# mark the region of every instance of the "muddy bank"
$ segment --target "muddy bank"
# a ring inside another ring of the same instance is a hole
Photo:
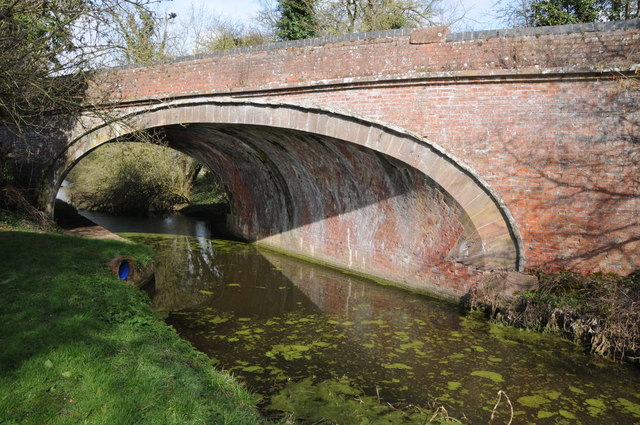
[[[537,283],[528,290],[506,293],[504,276],[490,275],[470,292],[468,302],[470,308],[483,310],[487,316],[504,324],[558,334],[582,346],[591,352],[618,361],[624,361],[640,364],[640,272],[625,277],[609,274],[591,274],[586,276],[570,272],[563,272],[552,274],[536,272]]]
[[[57,224],[63,229],[65,235],[75,236],[96,239],[106,239],[123,241],[127,240],[113,233],[83,216],[79,214],[76,208],[58,199],[55,204],[55,209],[54,218]]]
[[[56,200],[55,213],[54,218],[57,224],[64,230],[63,234],[67,235],[93,239],[106,239],[127,242],[132,242],[127,239],[123,238],[79,214],[76,208],[60,200]],[[122,255],[118,255],[111,259],[106,265],[116,275],[121,279],[130,283],[138,287],[142,287],[152,282],[154,278],[154,261],[149,261],[144,267],[140,267],[136,259],[130,256]],[[126,267],[126,274],[122,271]]]

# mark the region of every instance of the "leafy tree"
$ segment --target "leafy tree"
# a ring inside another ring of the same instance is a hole
[[[295,40],[315,37],[318,23],[315,13],[315,0],[279,0],[278,9],[279,17],[276,23],[276,36],[283,40]]]
[[[640,17],[640,0],[610,0],[605,2],[606,7],[605,8],[607,20],[624,20],[638,18]]]
[[[640,17],[640,0],[504,0],[497,3],[497,14],[509,25],[515,27],[557,25],[576,23],[631,19]]]
[[[429,26],[451,23],[459,18],[445,18],[445,2],[440,0],[315,0],[313,4],[313,10],[315,18],[315,35],[330,35],[411,27]],[[279,28],[279,23],[283,17],[283,9],[280,7],[285,0],[279,0],[277,8],[268,4],[262,12],[259,20],[268,27],[275,28],[276,35]]]
[[[543,0],[539,1],[534,1],[531,6],[530,15],[530,20],[537,26],[544,26],[570,24],[595,21],[599,18],[600,8],[595,0]]]
[[[189,157],[169,148],[148,143],[134,143],[120,142],[105,145],[95,150],[77,164],[67,177],[71,184],[68,188],[72,203],[79,208],[128,215],[144,215],[151,211],[160,213],[170,210],[174,205],[189,202],[191,186],[194,179],[194,173],[199,169],[194,161]]]

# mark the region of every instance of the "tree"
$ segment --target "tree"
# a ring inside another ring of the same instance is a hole
[[[63,124],[73,122],[78,115],[104,101],[110,90],[110,85],[94,84],[91,91],[86,90],[98,74],[96,70],[120,63],[147,62],[165,47],[157,43],[161,23],[149,7],[157,0],[0,0],[0,126],[2,130],[11,132],[24,148],[19,153],[10,151],[16,145],[12,143],[0,145],[0,208],[15,211],[25,211],[24,205],[33,200],[33,188],[38,184],[39,176],[34,174],[30,164],[32,160],[29,140],[52,137],[52,127],[58,132],[65,131]],[[111,119],[108,112],[100,114],[107,122]]]
[[[176,17],[176,13],[167,13],[163,20],[158,18],[157,13],[142,6],[134,4],[130,10],[125,10],[113,16],[117,27],[114,36],[118,37],[120,42],[118,46],[121,52],[119,60],[127,64],[134,64],[147,65],[157,61],[167,59],[168,55],[167,50],[168,22]]]
[[[19,132],[25,126],[35,130],[45,115],[58,114],[73,116],[84,108],[87,84],[94,74],[90,71],[112,64],[128,50],[127,45],[119,42],[123,39],[123,20],[143,22],[142,30],[148,33],[153,25],[153,15],[149,8],[150,0],[0,0],[0,107],[0,125],[10,127]]]
[[[631,19],[640,17],[640,0],[504,0],[497,3],[498,16],[508,25],[515,27],[557,25],[576,23]]]
[[[626,20],[640,17],[640,0],[609,0],[604,2],[605,6],[604,8],[607,20]]]
[[[320,36],[413,27],[440,25],[449,25],[461,17],[445,17],[445,0],[315,0],[313,4],[316,26],[314,35]],[[279,0],[277,5],[266,3],[259,19],[266,26],[273,29],[277,35],[278,24],[282,18],[282,5],[285,0]]]
[[[273,41],[272,37],[251,26],[213,14],[202,4],[191,6],[184,14],[178,15],[176,19],[172,20],[172,25],[168,30],[166,50],[165,51],[168,56],[184,56],[198,54],[205,54],[220,50],[235,48],[267,43]]]
[[[409,27],[415,27],[435,24],[434,19],[440,10],[438,5],[440,1],[402,0],[349,0],[344,3],[346,15],[347,32],[356,32],[395,29]]]
[[[593,22],[599,19],[600,7],[595,0],[539,0],[532,2],[530,12],[530,20],[537,26],[542,26],[559,25],[588,22]]]
[[[135,143],[119,142],[105,145],[92,152],[75,166],[67,177],[70,183],[68,187],[72,203],[79,208],[125,215],[145,215],[150,211],[160,213],[171,210],[174,205],[189,202],[191,186],[194,180],[193,175],[198,164],[191,158],[167,147],[144,143]]]
[[[30,123],[47,111],[54,110],[76,110],[82,96],[88,75],[82,72],[87,68],[87,60],[81,56],[79,48],[74,42],[73,25],[83,14],[84,5],[78,1],[69,1],[57,9],[58,1],[53,6],[50,2],[36,1],[0,0],[0,49],[4,52],[0,56],[0,125],[10,125],[18,128],[25,124]]]
[[[318,24],[315,13],[315,0],[279,0],[278,9],[279,18],[276,23],[276,36],[283,40],[296,40],[314,37],[316,34]]]
[[[270,39],[265,35],[254,29],[248,28],[241,24],[229,22],[218,18],[213,20],[211,25],[203,35],[195,40],[195,44],[193,47],[194,53],[209,53],[214,51],[244,47],[267,43]]]

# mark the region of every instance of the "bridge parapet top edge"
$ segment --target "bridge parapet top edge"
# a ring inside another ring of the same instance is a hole
[[[608,31],[632,29],[640,28],[640,18],[622,21],[596,22],[552,26],[532,27],[509,29],[488,30],[451,33],[446,38],[446,42],[463,41],[481,39],[532,36],[554,35],[578,33]]]
[[[156,64],[168,64],[224,56],[232,56],[258,52],[264,52],[309,46],[321,46],[326,44],[373,39],[409,37],[416,28],[403,28],[398,29],[320,37],[300,40],[278,42],[238,48],[215,51],[210,53],[185,56],[159,62]],[[537,27],[457,32],[448,34],[444,42],[453,42],[499,38],[553,35],[635,29],[640,29],[640,18],[622,21],[597,22],[541,27]],[[124,70],[148,67],[139,65],[128,65],[113,67],[112,70]]]

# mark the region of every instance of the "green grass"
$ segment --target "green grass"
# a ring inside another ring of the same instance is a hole
[[[0,424],[252,424],[265,423],[255,408],[256,398],[241,387],[229,374],[215,370],[208,358],[196,351],[170,328],[154,317],[144,293],[119,281],[104,264],[120,253],[129,255],[144,263],[150,260],[152,254],[143,246],[121,242],[81,239],[52,234],[2,230],[0,234]]]

